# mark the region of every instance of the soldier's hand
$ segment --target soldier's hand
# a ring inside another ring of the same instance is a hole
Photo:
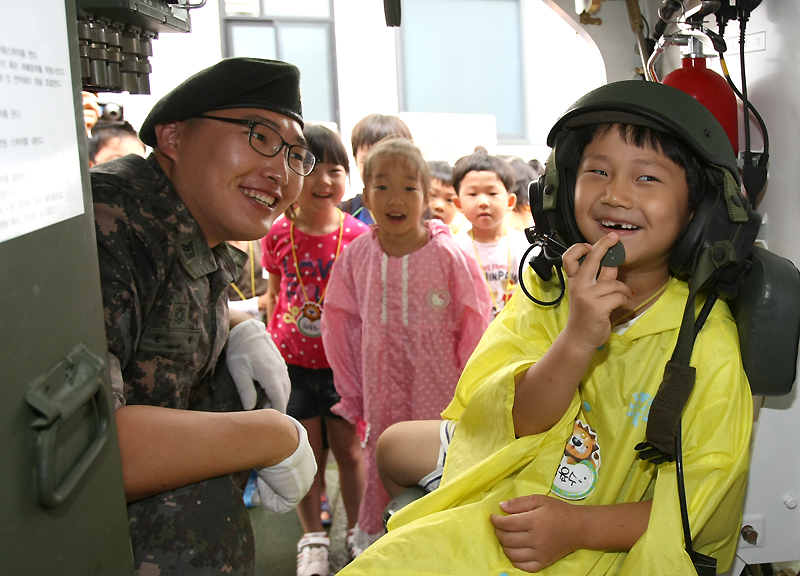
[[[255,386],[257,382],[264,389],[273,409],[286,412],[291,386],[286,365],[279,351],[267,332],[264,324],[254,319],[250,319],[236,325],[230,332],[227,344],[226,364],[238,391],[244,408],[249,411],[255,407],[257,395]]]
[[[317,464],[304,427],[296,420],[288,416],[284,416],[292,420],[298,431],[299,437],[298,447],[292,455],[276,465],[258,470],[258,477],[257,484],[260,497],[263,505],[277,513],[284,513],[294,509],[310,489],[317,471]]]

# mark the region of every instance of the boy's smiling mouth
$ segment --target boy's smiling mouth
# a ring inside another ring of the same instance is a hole
[[[602,227],[618,231],[634,231],[640,229],[640,227],[630,223],[624,222],[617,222],[609,220],[601,219],[597,221]]]

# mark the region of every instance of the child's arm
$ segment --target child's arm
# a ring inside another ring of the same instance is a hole
[[[268,289],[266,293],[267,299],[266,307],[267,313],[266,317],[268,322],[272,317],[274,311],[277,306],[280,292],[281,276],[279,273],[270,273],[268,279]]]
[[[566,326],[540,360],[516,377],[515,399],[512,414],[517,436],[536,434],[549,429],[560,419],[568,408],[596,349],[607,341],[611,327],[610,316],[613,310],[626,307],[634,295],[629,287],[616,279],[617,269],[613,267],[600,267],[600,261],[608,249],[618,241],[618,234],[612,233],[600,239],[593,248],[586,244],[574,244],[563,256],[564,269],[569,279],[569,318]],[[582,265],[578,260],[584,254],[586,258]]]
[[[321,323],[321,335],[327,360],[334,374],[334,386],[341,397],[340,401],[333,411],[354,425],[364,418],[362,354],[362,318],[352,263],[352,247],[348,247],[333,265],[326,293]]]
[[[606,505],[575,505],[545,495],[536,495],[516,498],[500,504],[508,516],[491,515],[490,519],[505,553],[514,566],[528,572],[539,571],[575,551],[581,549],[608,551],[629,551],[644,533],[648,525],[652,501]]]

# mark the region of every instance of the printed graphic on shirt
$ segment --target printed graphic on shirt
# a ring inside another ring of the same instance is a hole
[[[645,392],[641,392],[632,394],[632,400],[629,405],[627,415],[632,418],[631,426],[637,427],[640,422],[647,423],[649,412],[653,397],[649,394]]]
[[[321,337],[321,323],[322,309],[316,302],[305,302],[301,308],[293,307],[284,315],[283,319],[286,324],[296,324],[300,332],[307,337],[316,338]]]
[[[287,278],[286,289],[286,296],[288,301],[298,298],[302,298],[304,294],[296,272],[299,267],[305,293],[310,300],[319,301],[330,274],[334,261],[331,254],[331,259],[326,262],[321,258],[311,258],[307,254],[299,260],[297,268],[290,259],[284,259],[281,263],[283,276]]]
[[[451,302],[451,294],[446,290],[431,289],[427,291],[426,300],[434,311],[439,311],[446,307]]]
[[[483,265],[484,272],[487,284],[492,294],[495,305],[492,313],[496,316],[509,300],[513,294],[518,282],[518,276],[517,271],[505,263],[490,263]]]
[[[551,487],[553,493],[567,500],[581,500],[590,495],[595,489],[601,463],[600,448],[595,431],[587,424],[578,419],[575,423],[572,435],[566,445],[562,459]]]

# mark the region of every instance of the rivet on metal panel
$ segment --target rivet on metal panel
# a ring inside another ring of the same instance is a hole
[[[758,543],[758,534],[754,528],[749,525],[744,525],[741,530],[741,535],[745,542],[754,546]]]

